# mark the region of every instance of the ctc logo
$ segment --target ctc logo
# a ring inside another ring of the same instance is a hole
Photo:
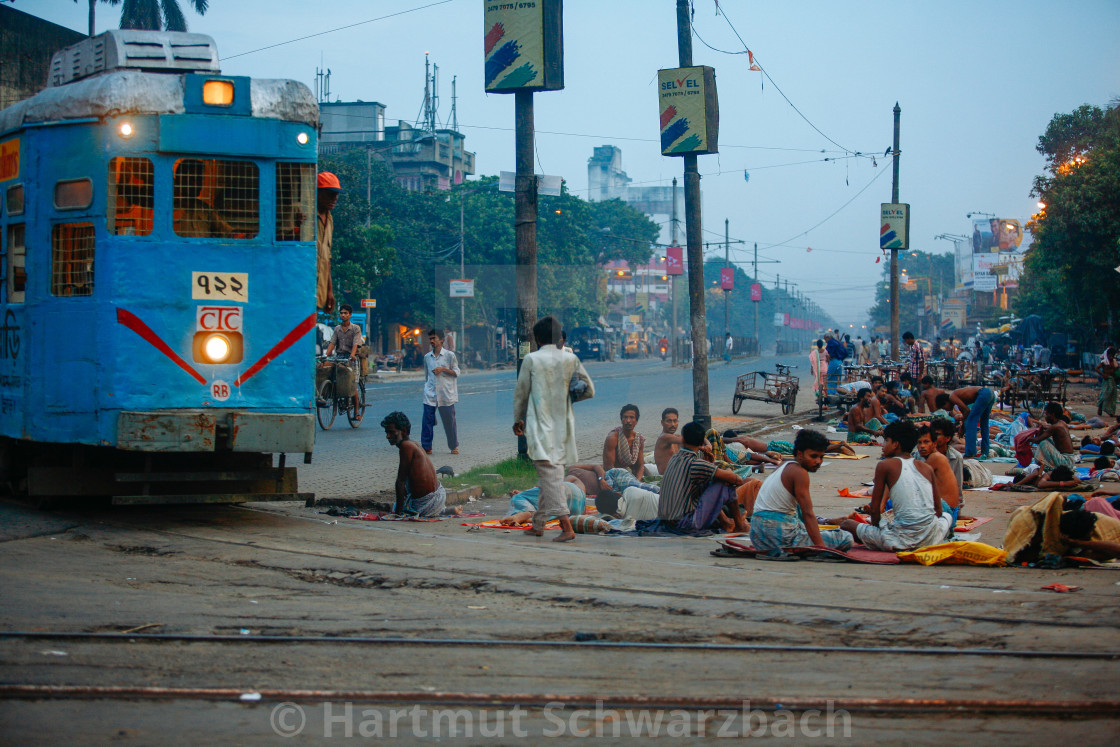
[[[239,332],[242,328],[242,308],[236,307],[200,306],[197,313],[197,331],[218,332]]]

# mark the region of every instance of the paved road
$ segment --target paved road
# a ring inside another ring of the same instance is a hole
[[[400,409],[413,420],[413,438],[419,441],[422,380],[392,382],[374,382],[367,385],[367,398],[372,404],[361,427],[352,430],[342,416],[331,431],[317,431],[314,464],[300,467],[300,489],[314,492],[321,497],[359,497],[390,489],[396,472],[397,451],[385,441],[379,422],[385,414]],[[659,421],[662,409],[676,406],[686,418],[692,414],[692,369],[676,368],[658,359],[586,363],[596,387],[596,398],[575,405],[581,458],[597,459],[607,431],[618,423],[618,410],[626,403],[637,404],[643,414],[638,428],[650,441],[660,432]],[[516,454],[516,440],[511,432],[514,371],[508,370],[464,374],[460,380],[457,414],[461,444],[459,455],[449,455],[441,424],[437,423],[433,459],[437,466],[450,465],[459,473],[477,465],[494,463]],[[731,418],[731,396],[736,375],[751,370],[772,370],[776,362],[799,364],[801,377],[806,377],[804,356],[785,356],[735,361],[729,365],[720,360],[712,361],[709,371],[710,408],[713,418]],[[773,416],[781,413],[778,405],[747,401],[739,415]],[[806,406],[807,386],[802,389],[802,406]]]

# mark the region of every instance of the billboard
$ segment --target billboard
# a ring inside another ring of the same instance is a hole
[[[718,136],[718,105],[715,82],[714,68],[705,66],[658,70],[661,146],[662,155],[678,156],[716,153]]]
[[[667,247],[666,254],[666,273],[669,275],[684,275],[683,260],[683,251],[682,247],[676,246]]]
[[[904,250],[908,249],[908,240],[910,219],[909,214],[909,204],[903,204],[881,203],[880,232],[880,249]]]
[[[1017,251],[1022,241],[1022,225],[1017,219],[986,218],[973,220],[974,228],[972,236],[972,246],[974,254],[988,253],[1011,252]]]
[[[520,91],[560,90],[564,88],[563,65],[562,0],[536,0],[532,2],[486,2],[484,16],[485,88],[489,93],[514,93]]]
[[[723,291],[732,291],[734,287],[734,272],[732,268],[720,268],[720,286]]]
[[[750,287],[750,300],[756,302],[761,301],[762,293],[761,284],[753,283]]]

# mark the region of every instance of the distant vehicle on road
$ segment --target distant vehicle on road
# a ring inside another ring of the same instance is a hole
[[[596,326],[580,326],[573,329],[568,342],[580,360],[589,360],[606,361],[610,355],[603,328]]]

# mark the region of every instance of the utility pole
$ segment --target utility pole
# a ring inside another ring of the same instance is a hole
[[[899,299],[899,272],[898,249],[892,247],[891,252],[890,283],[890,304],[891,350],[892,360],[900,360]],[[897,101],[893,110],[894,120],[893,143],[893,166],[892,203],[896,205],[899,201],[899,176],[900,108]]]
[[[759,334],[759,327],[758,308],[761,300],[753,302],[754,312],[754,334],[755,344],[758,349],[758,354],[761,355],[761,350]],[[758,284],[761,292],[761,285],[758,281],[757,264],[758,264],[757,247],[757,242],[754,242],[754,249],[753,274],[753,280],[754,284]]]
[[[465,279],[465,242],[464,219],[465,191],[460,198],[460,278]],[[456,355],[465,363],[464,353],[465,351],[465,298],[460,297],[460,325],[459,336],[456,346]]]
[[[724,322],[725,332],[730,332],[729,321],[729,299],[730,291],[724,288]],[[729,220],[725,217],[725,268],[729,268]]]
[[[515,205],[516,276],[517,292],[517,373],[519,374],[523,360],[531,349],[531,331],[537,316],[537,218],[538,209],[537,183],[533,167],[534,145],[534,104],[532,91],[518,90],[515,94],[515,150],[516,154]],[[518,454],[527,459],[527,443],[524,436],[518,436]]]
[[[672,355],[672,363],[674,367],[680,363],[678,355],[678,311],[679,275],[671,275],[672,304],[672,330],[671,337],[673,350]],[[677,190],[677,180],[674,176],[672,183],[671,228],[671,243],[674,247],[678,246]]]
[[[698,155],[686,153],[683,157],[684,163],[685,216],[688,262],[691,329],[693,348],[693,389],[694,407],[693,420],[699,423],[707,430],[710,426],[706,325],[700,190],[700,176],[698,172]],[[689,0],[676,0],[679,67],[692,67],[693,63]]]

